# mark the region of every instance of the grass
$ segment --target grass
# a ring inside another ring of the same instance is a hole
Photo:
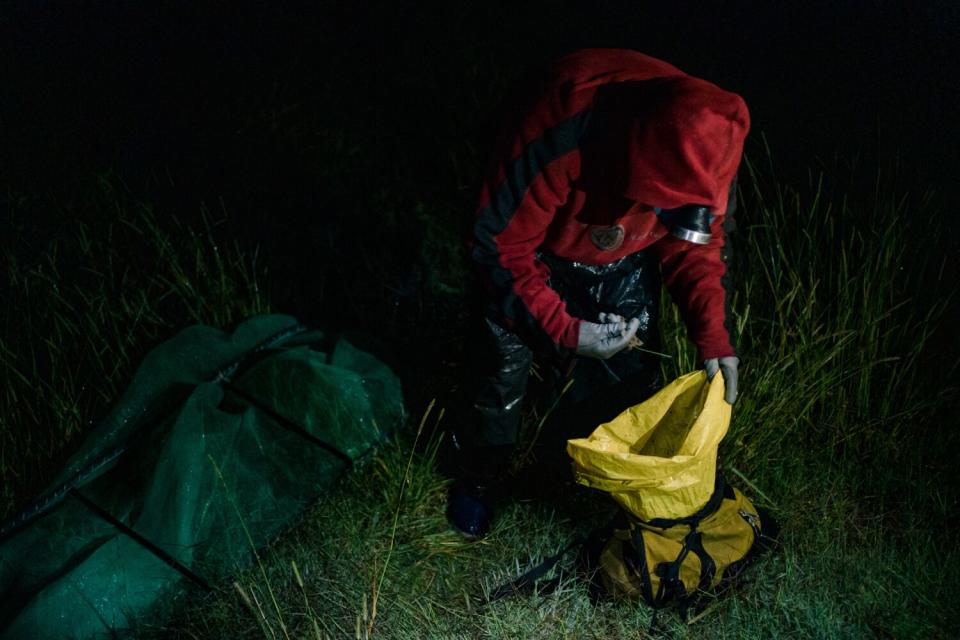
[[[185,325],[202,322],[225,328],[252,314],[268,311],[270,298],[261,287],[266,274],[255,253],[244,253],[230,238],[222,238],[217,216],[202,211],[199,224],[191,228],[168,216],[162,216],[130,193],[116,175],[103,174],[92,177],[86,197],[70,211],[58,211],[62,223],[43,238],[27,231],[29,224],[59,208],[55,201],[22,201],[10,211],[12,226],[23,221],[11,236],[15,241],[0,245],[0,263],[3,269],[0,299],[6,311],[0,331],[0,466],[3,491],[0,497],[0,517],[9,516],[28,496],[39,491],[93,423],[116,400],[146,350]]]
[[[956,353],[934,343],[956,293],[934,251],[914,252],[920,230],[909,222],[924,201],[892,196],[879,184],[870,202],[850,202],[831,193],[822,176],[796,191],[774,181],[771,167],[749,164],[736,249],[735,323],[743,357],[741,393],[730,434],[721,447],[721,462],[739,485],[780,517],[785,548],[752,568],[748,584],[711,604],[690,626],[666,616],[671,637],[948,638],[958,623],[948,598],[960,588],[952,527],[957,483],[951,470],[958,438],[947,419],[957,402]],[[558,588],[550,594],[527,594],[484,605],[490,591],[610,516],[607,500],[572,484],[548,495],[525,492],[502,504],[494,530],[483,542],[467,543],[448,530],[443,513],[447,480],[436,469],[446,421],[441,407],[423,407],[421,428],[405,431],[318,503],[301,524],[256,557],[256,565],[210,594],[187,593],[176,603],[174,620],[140,629],[142,637],[230,638],[411,638],[643,637],[652,617],[648,608],[628,603],[592,603],[568,561]],[[206,212],[194,226],[166,222],[109,176],[97,182],[87,218],[48,242],[41,260],[24,265],[12,245],[5,248],[7,313],[1,352],[4,487],[8,509],[42,481],[116,396],[145,349],[185,323],[201,321],[224,327],[270,306],[255,253],[242,251]],[[420,295],[446,299],[466,295],[453,254],[434,247],[429,259],[438,278]],[[695,366],[675,309],[665,313],[666,375],[672,376]],[[414,216],[438,226],[423,237],[435,247],[453,234],[439,215],[418,207]],[[537,434],[543,407],[529,407],[527,432]],[[445,389],[419,389],[442,396]]]
[[[747,584],[713,602],[688,625],[667,615],[665,638],[951,638],[960,622],[950,603],[960,584],[954,532],[957,483],[952,468],[958,438],[948,418],[957,405],[956,352],[935,338],[956,297],[935,251],[915,252],[922,230],[910,222],[925,200],[893,196],[880,181],[868,202],[852,202],[831,193],[826,179],[817,175],[804,189],[790,189],[774,181],[770,167],[749,164],[737,242],[736,324],[743,356],[742,391],[720,458],[730,477],[758,502],[773,509],[783,524],[783,550],[752,567]],[[183,604],[175,621],[144,631],[144,637],[319,638],[648,638],[651,610],[632,603],[592,602],[568,561],[554,592],[522,594],[487,605],[483,600],[494,589],[610,516],[605,498],[567,483],[552,495],[526,494],[501,504],[494,530],[483,542],[467,543],[449,531],[443,516],[447,480],[437,472],[437,457],[444,431],[443,413],[432,404],[423,411],[420,429],[405,432],[318,503],[302,524],[261,555],[262,563],[216,591]],[[675,311],[670,311],[665,324],[668,376],[690,369],[693,355]],[[538,412],[530,408],[528,429],[536,431]],[[266,605],[272,591],[278,606]]]
[[[731,478],[760,504],[772,508],[783,524],[784,551],[760,561],[737,592],[714,601],[689,625],[665,616],[670,638],[948,638],[960,624],[952,601],[960,586],[956,533],[957,367],[960,355],[949,319],[957,307],[956,266],[939,242],[938,219],[922,194],[902,194],[885,178],[866,190],[856,175],[844,186],[841,172],[814,173],[806,185],[779,183],[766,150],[754,149],[742,180],[743,200],[735,243],[735,325],[742,357],[741,394],[720,459]],[[436,184],[452,184],[456,193],[420,194],[416,161],[399,168],[395,183],[370,191],[368,176],[379,171],[318,106],[311,114],[283,110],[280,96],[255,113],[242,135],[284,141],[276,155],[301,158],[346,201],[362,190],[355,206],[329,221],[328,257],[305,280],[318,281],[319,318],[335,315],[407,346],[397,369],[406,376],[409,413],[422,417],[328,494],[287,535],[257,554],[255,565],[209,594],[185,593],[174,604],[174,619],[138,630],[144,638],[634,638],[647,636],[652,612],[634,603],[592,602],[567,562],[556,591],[526,594],[483,605],[491,590],[607,519],[612,509],[607,499],[566,482],[547,494],[525,491],[501,504],[494,529],[484,541],[468,544],[449,531],[443,514],[447,482],[437,467],[458,378],[435,370],[462,363],[468,288],[457,241],[466,181],[478,164],[470,141],[460,141]],[[11,197],[11,231],[2,243],[4,324],[0,328],[0,512],[8,514],[44,485],[96,418],[116,399],[145,350],[187,323],[204,322],[223,327],[272,308],[282,255],[273,255],[270,274],[251,243],[242,244],[227,211],[184,212],[161,209],[108,172],[86,177],[85,188],[69,199]],[[696,365],[676,311],[668,306],[663,327],[668,378]],[[548,407],[530,406],[525,433],[538,434]],[[379,211],[382,225],[365,236],[364,208]],[[492,98],[480,95],[472,109],[485,113]],[[315,237],[285,231],[314,250]],[[473,86],[495,86],[481,72]],[[424,346],[422,335],[434,336],[438,348]]]

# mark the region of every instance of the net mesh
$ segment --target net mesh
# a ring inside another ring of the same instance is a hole
[[[0,533],[0,638],[113,638],[119,631],[130,630],[190,586],[212,584],[248,565],[254,549],[264,545],[286,527],[345,470],[399,424],[404,415],[399,381],[384,363],[348,342],[302,328],[292,317],[272,315],[253,318],[229,334],[204,326],[190,327],[148,353],[115,409],[91,434],[48,491]]]

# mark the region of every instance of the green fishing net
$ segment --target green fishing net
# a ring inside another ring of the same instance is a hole
[[[230,334],[205,326],[190,327],[148,353],[117,406],[86,440],[50,488],[15,519],[0,528],[0,639],[71,639],[107,638],[128,632],[187,589],[208,587],[249,564],[253,553],[291,524],[334,480],[400,424],[404,414],[399,381],[385,364],[352,344],[302,327],[291,317],[276,315],[253,317]]]

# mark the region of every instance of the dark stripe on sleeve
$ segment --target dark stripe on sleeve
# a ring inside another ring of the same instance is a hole
[[[513,274],[499,264],[499,256],[495,238],[506,229],[531,185],[549,164],[576,148],[589,120],[590,110],[577,114],[545,131],[543,135],[529,144],[518,157],[507,166],[504,179],[491,194],[490,203],[478,215],[474,228],[475,244],[472,253],[472,259],[488,273],[497,289],[500,297],[498,308],[507,318],[516,319],[516,309],[530,317],[522,319],[528,321],[532,319],[529,309],[519,300],[513,290]]]

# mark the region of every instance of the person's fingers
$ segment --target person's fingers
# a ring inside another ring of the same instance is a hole
[[[635,335],[639,327],[639,320],[633,319],[625,325],[618,337],[612,338],[609,344],[612,351],[611,356],[625,347]]]
[[[640,325],[639,319],[633,318],[629,322],[617,314],[607,313],[598,314],[598,319],[607,322],[595,323],[585,321],[581,323],[577,350],[577,354],[604,359],[611,357],[627,346],[631,339],[635,337]]]
[[[723,376],[725,384],[725,401],[732,405],[735,403],[738,393],[738,368],[736,364],[732,363],[727,363],[721,362],[719,366]]]
[[[725,397],[724,398],[727,403],[731,405],[735,404],[738,394],[737,386],[736,382],[726,385]]]
[[[704,361],[704,369],[706,373],[708,380],[712,380],[714,376],[715,376],[719,369],[719,362],[717,358],[712,358]]]
[[[598,320],[600,324],[605,324],[619,322],[625,322],[625,318],[618,314],[610,312],[602,312],[598,314]]]

